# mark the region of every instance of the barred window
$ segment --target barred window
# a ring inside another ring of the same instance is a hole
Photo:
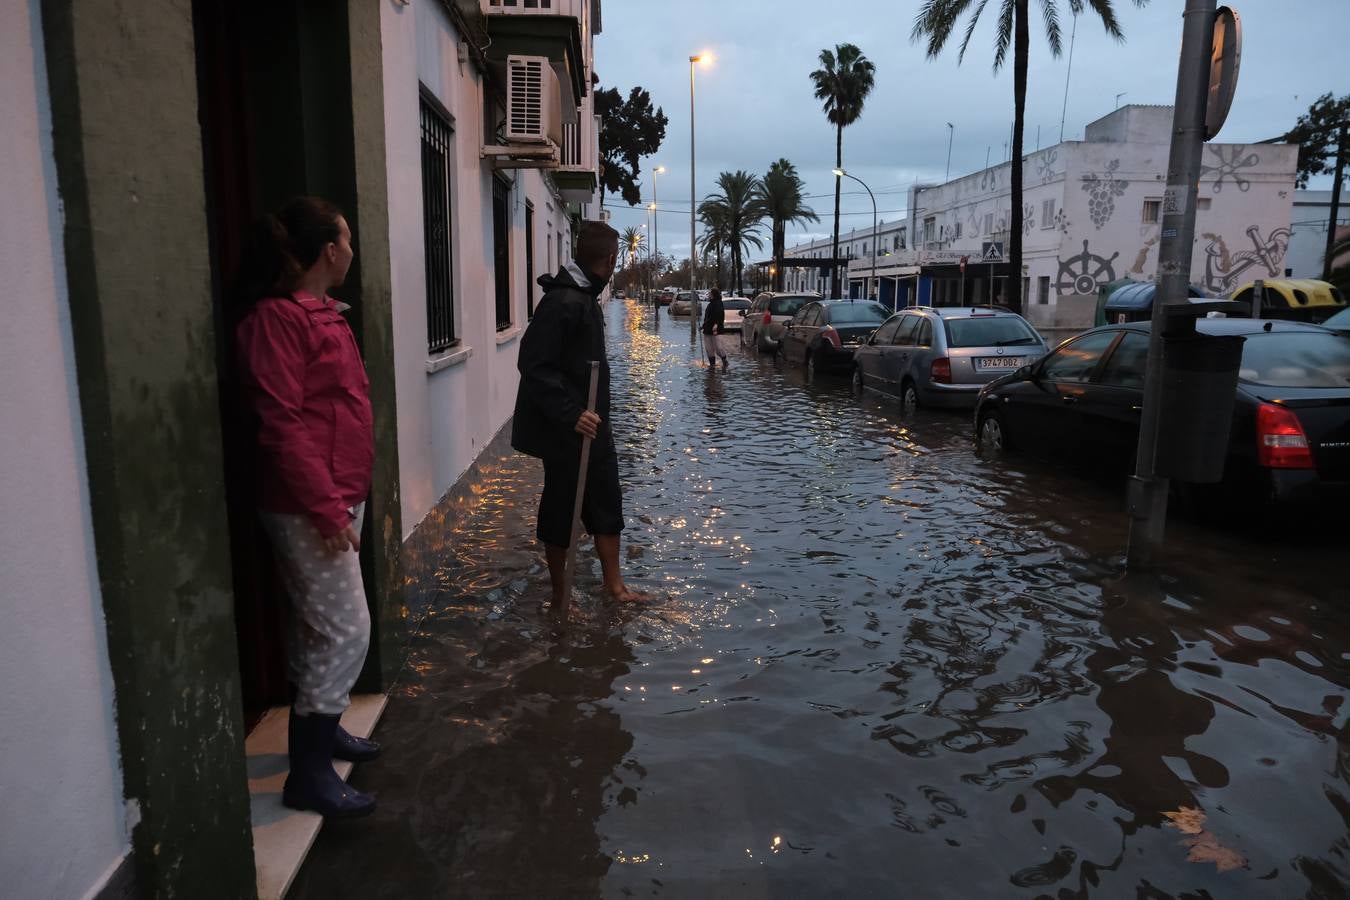
[[[496,318],[496,331],[504,331],[511,327],[510,268],[510,198],[510,184],[495,175],[492,180],[492,231]]]
[[[425,286],[427,317],[427,345],[429,353],[438,353],[456,344],[453,275],[453,260],[450,243],[451,227],[451,183],[450,146],[453,130],[448,118],[440,109],[438,104],[424,92],[421,101],[421,151],[425,257]]]

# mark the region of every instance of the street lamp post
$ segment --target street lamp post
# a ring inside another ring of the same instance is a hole
[[[652,212],[654,252],[659,260],[659,217],[657,214],[658,207],[657,194],[657,175],[662,174],[666,171],[665,166],[659,165],[653,169],[652,189],[653,188],[652,202],[650,208]]]
[[[949,129],[949,145],[947,157],[946,170],[944,177],[944,183],[949,182],[950,168],[950,164],[954,134],[954,127],[953,123],[947,122],[946,124]]]
[[[706,64],[712,62],[711,52],[705,51],[689,57],[690,69],[690,151],[691,155],[690,200],[690,303],[691,337],[697,342],[697,322],[700,310],[696,286],[696,191],[695,128],[695,64],[701,62]]]
[[[840,168],[836,168],[832,170],[836,178],[845,177],[852,179],[864,187],[871,200],[873,212],[873,221],[871,259],[866,289],[869,299],[875,299],[872,292],[872,288],[875,277],[877,250],[876,244],[877,236],[877,210],[874,196],[870,189],[862,180]]]

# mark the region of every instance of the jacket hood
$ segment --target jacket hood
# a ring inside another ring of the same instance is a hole
[[[590,276],[574,262],[570,262],[559,269],[557,273],[541,275],[537,280],[537,284],[547,291],[557,288],[571,288],[598,297],[604,286],[603,282],[597,287]]]

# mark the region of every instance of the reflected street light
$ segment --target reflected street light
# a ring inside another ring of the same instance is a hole
[[[690,129],[691,168],[690,191],[690,284],[691,336],[697,343],[697,322],[700,311],[696,285],[696,223],[695,122],[695,63],[711,64],[713,58],[711,52],[705,51],[689,57],[690,69],[690,108],[691,112]]]
[[[877,210],[874,196],[868,186],[860,179],[848,173],[843,168],[836,168],[832,170],[836,178],[847,177],[863,186],[871,199],[873,212],[873,220],[871,259],[866,288],[867,295],[871,299],[876,299],[872,291],[876,266],[877,250]]]

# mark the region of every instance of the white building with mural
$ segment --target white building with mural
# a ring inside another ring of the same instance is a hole
[[[909,192],[908,221],[886,225],[873,242],[870,229],[856,229],[841,237],[840,255],[851,257],[847,273],[852,297],[869,292],[889,305],[952,305],[1000,301],[1010,271],[1005,256],[1010,227],[1023,229],[1023,302],[1037,323],[1054,324],[1056,307],[1073,298],[1094,295],[1099,285],[1121,278],[1154,278],[1172,119],[1172,107],[1130,105],[1087,125],[1084,141],[1062,143],[1025,156],[1023,208],[1015,213],[1010,208],[1010,163],[999,164],[939,185],[915,185]],[[1297,146],[1288,144],[1245,145],[1213,143],[1206,145],[1199,192],[1192,280],[1207,295],[1225,295],[1248,280],[1282,276],[1289,242]],[[825,290],[829,285],[813,271],[788,269],[790,286]],[[829,239],[790,249],[787,255],[829,257]]]

